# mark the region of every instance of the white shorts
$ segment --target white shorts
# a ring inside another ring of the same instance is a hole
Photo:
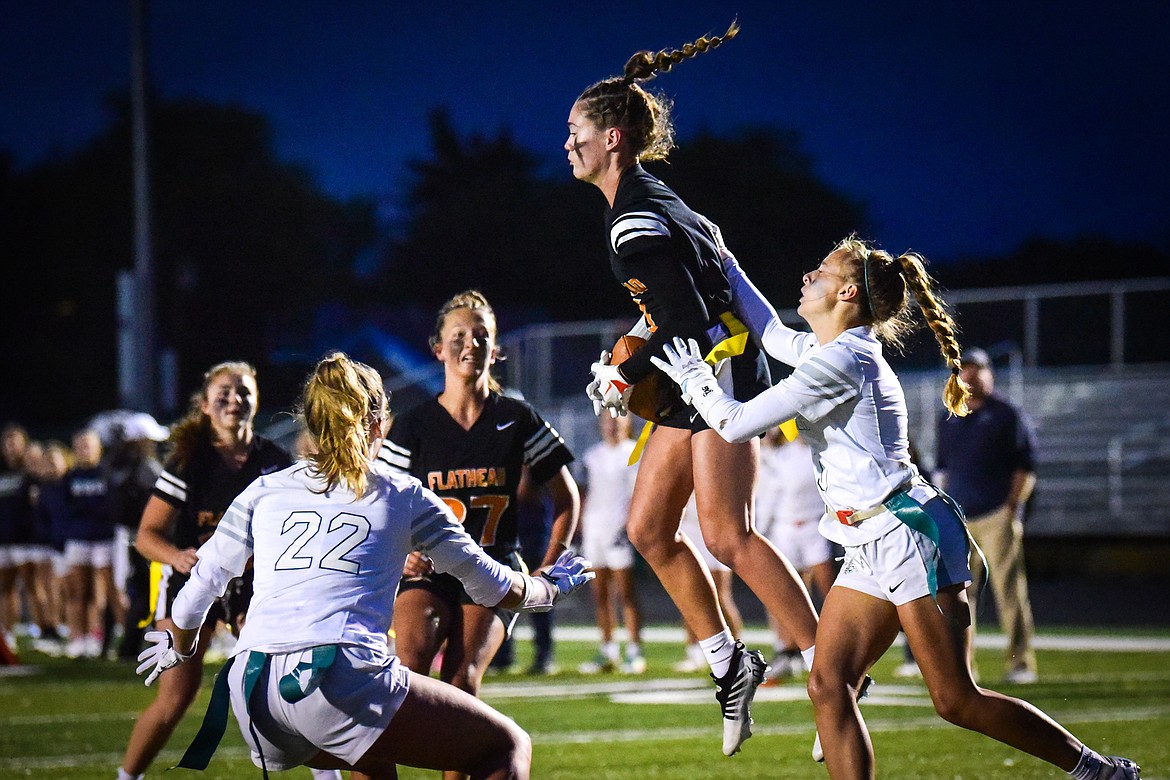
[[[272,655],[253,692],[250,717],[243,701],[243,681],[248,653],[238,656],[229,672],[231,705],[256,766],[261,767],[260,749],[268,771],[283,771],[303,764],[322,750],[351,764],[361,759],[385,730],[409,691],[409,672],[396,657],[357,646],[342,646],[334,662],[322,676],[320,686],[295,704],[284,701],[279,692],[279,680],[311,657],[312,649]],[[260,741],[259,749],[248,724],[253,726]]]
[[[63,555],[66,568],[81,566],[90,566],[96,569],[112,567],[114,540],[96,541],[66,540]]]
[[[846,546],[844,563],[833,585],[854,589],[899,606],[948,586],[957,584],[968,585],[972,581],[968,560],[969,551],[967,531],[962,521],[942,498],[935,498],[922,506],[938,528],[939,541],[937,545],[923,533],[902,523],[893,526],[887,533],[875,540],[858,546]],[[932,592],[932,575],[935,587]]]
[[[51,553],[50,558],[52,564],[53,574],[55,578],[60,579],[64,577],[68,574],[69,568],[65,555],[63,551],[58,551],[54,549]]]
[[[628,538],[624,524],[599,528],[592,525],[584,525],[582,532],[582,555],[592,563],[594,567],[613,570],[625,570],[633,567],[635,558],[633,545]],[[591,533],[590,528],[595,528]]]
[[[16,567],[31,563],[39,563],[50,560],[52,551],[51,547],[44,545],[11,545],[0,547],[0,567]]]
[[[130,573],[130,549],[133,543],[134,532],[125,526],[115,525],[115,534],[113,548],[113,574],[115,587],[120,592],[125,593],[128,578]]]
[[[819,564],[831,561],[833,556],[830,541],[820,534],[818,527],[818,520],[789,523],[774,522],[766,538],[792,563],[797,572],[804,572]]]
[[[689,509],[684,515],[680,528],[690,539],[704,561],[712,572],[723,572],[730,571],[730,568],[715,558],[706,547],[703,538],[697,515]]]

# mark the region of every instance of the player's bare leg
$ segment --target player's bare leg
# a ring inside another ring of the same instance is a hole
[[[715,431],[705,430],[692,436],[696,505],[705,544],[715,558],[732,569],[759,598],[769,613],[775,617],[783,632],[803,650],[814,645],[817,617],[810,598],[799,575],[783,555],[752,527],[754,489],[758,464],[758,440],[737,444],[727,443]]]
[[[529,776],[532,751],[530,736],[511,720],[471,695],[435,680],[411,673],[410,692],[387,728],[354,768],[373,780],[396,777],[394,765],[399,764],[429,769],[455,768],[474,780],[526,780]]]
[[[629,511],[627,533],[634,546],[651,567],[680,612],[684,621],[698,638],[710,637],[727,629],[716,598],[714,585],[706,566],[684,535],[679,534],[682,513],[693,490],[691,467],[691,433],[686,430],[658,426],[650,436],[641,460]]]
[[[936,710],[942,718],[961,727],[977,731],[1071,772],[1081,755],[1081,742],[1045,714],[1027,702],[979,687],[975,684],[967,660],[971,636],[969,611],[965,591],[957,585],[939,591],[937,604],[928,596],[898,607],[898,613]]]

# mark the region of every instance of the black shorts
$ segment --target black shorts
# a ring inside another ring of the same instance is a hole
[[[733,397],[738,401],[746,401],[755,397],[771,386],[770,375],[766,357],[750,339],[743,353],[730,358],[730,379]],[[711,428],[692,406],[684,405],[679,402],[676,410],[660,420],[659,425],[679,429],[687,429],[694,434]],[[677,389],[675,383],[669,382],[670,386]],[[720,385],[726,387],[726,383],[721,380]]]
[[[151,595],[150,612],[147,623],[171,617],[174,599],[188,580],[188,576],[176,572],[168,565],[150,562],[150,591]],[[204,625],[214,626],[215,622],[224,622],[237,636],[239,628],[234,621],[235,615],[246,614],[252,594],[253,572],[250,564],[243,576],[232,580],[229,584],[224,596],[215,603],[209,612]]]
[[[411,590],[418,589],[427,591],[448,605],[453,611],[463,606],[477,603],[468,595],[460,580],[451,575],[443,573],[433,573],[426,575],[402,579],[399,588],[399,594]],[[491,556],[514,571],[528,572],[518,551],[512,551],[499,556]],[[489,608],[503,623],[509,636],[516,621],[518,612],[500,607]]]

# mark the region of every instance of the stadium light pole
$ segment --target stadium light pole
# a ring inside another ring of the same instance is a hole
[[[126,407],[151,412],[156,412],[155,375],[156,350],[155,344],[154,267],[152,251],[150,198],[146,110],[147,60],[146,0],[131,0],[132,48],[131,64],[132,78],[131,88],[134,231],[134,266],[131,315],[130,354],[122,362],[122,370],[131,374],[122,378],[119,392]]]

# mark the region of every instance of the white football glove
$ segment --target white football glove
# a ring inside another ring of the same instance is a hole
[[[136,675],[151,669],[145,680],[145,685],[150,686],[159,676],[163,672],[188,660],[194,655],[198,642],[193,646],[190,653],[183,654],[177,650],[173,636],[169,630],[152,630],[145,633],[143,638],[147,643],[155,643],[147,647],[140,653],[137,660],[141,663],[136,670]]]
[[[719,387],[711,365],[704,361],[696,339],[690,339],[686,342],[676,336],[673,340],[673,345],[664,345],[663,350],[667,360],[651,357],[652,363],[662,370],[670,379],[680,386],[684,403],[693,404],[695,399],[709,395]]]
[[[622,376],[617,366],[609,365],[611,354],[607,351],[603,351],[598,361],[592,364],[590,369],[594,378],[588,387],[587,392],[594,404],[595,415],[599,415],[602,409],[609,409],[611,417],[624,416],[628,413],[628,400],[634,386]]]
[[[593,405],[595,416],[599,416],[603,407],[603,397],[600,391],[600,380],[594,375],[592,379],[586,388],[586,393]],[[598,362],[605,363],[610,359],[610,352],[603,350]]]
[[[556,562],[545,570],[539,572],[540,576],[554,583],[561,596],[567,595],[578,589],[596,577],[595,572],[591,571],[592,563],[588,560],[566,549],[558,558]]]
[[[573,592],[595,578],[595,573],[589,570],[592,566],[591,562],[566,549],[558,558],[554,564],[532,576],[526,578],[525,585],[524,601],[517,611],[526,612],[542,612],[551,610],[557,599]]]

